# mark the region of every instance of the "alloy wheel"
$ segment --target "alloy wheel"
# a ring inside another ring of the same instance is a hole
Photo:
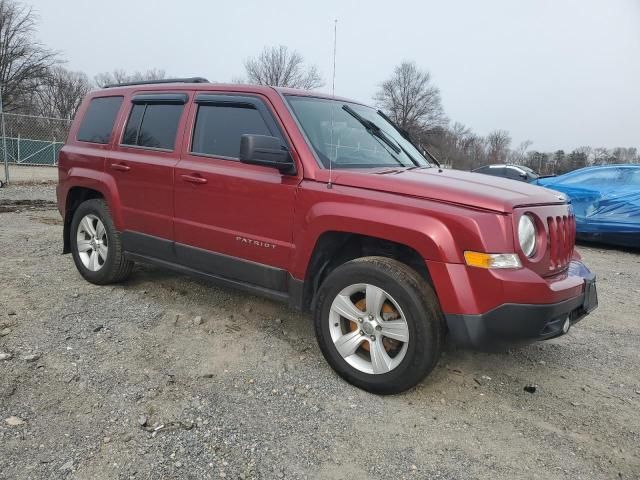
[[[408,323],[400,307],[390,294],[375,285],[367,284],[353,284],[343,289],[333,300],[329,315],[331,337],[338,352],[346,362],[359,371],[370,374],[385,374],[396,368],[402,361],[406,354],[410,338]]]
[[[78,226],[77,235],[77,244],[78,254],[85,268],[94,272],[99,271],[104,265],[106,261],[108,253],[108,240],[106,230],[102,221],[96,215],[88,214],[82,218]]]

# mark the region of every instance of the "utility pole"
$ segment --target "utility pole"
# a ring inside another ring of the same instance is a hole
[[[9,172],[8,161],[6,140],[5,117],[3,109],[2,92],[2,86],[0,83],[0,110],[1,124],[1,128],[3,147],[3,152],[5,175],[5,181],[8,186],[10,180],[9,177]]]

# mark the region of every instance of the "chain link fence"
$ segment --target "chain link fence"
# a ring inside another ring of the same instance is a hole
[[[5,138],[0,133],[0,148],[3,152],[3,160],[10,164],[22,165],[57,166],[59,152],[65,142],[70,128],[71,120],[64,119],[5,113],[0,121],[4,121]]]

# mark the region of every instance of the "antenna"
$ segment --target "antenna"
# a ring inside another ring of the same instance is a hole
[[[338,21],[336,18],[334,21],[334,38],[333,61],[332,86],[332,95],[334,101],[335,99],[335,87],[336,65],[337,37],[337,25]],[[331,131],[330,136],[331,148],[329,158],[329,181],[327,185],[328,190],[332,188],[332,166],[331,151],[334,147],[333,142],[334,120],[334,111],[335,105],[332,104],[331,109]],[[336,150],[336,156],[337,154],[337,148]]]

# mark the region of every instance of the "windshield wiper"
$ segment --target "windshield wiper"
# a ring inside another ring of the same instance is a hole
[[[366,119],[357,113],[357,112],[347,105],[343,105],[342,108],[344,110],[348,113],[364,126],[367,131],[373,136],[381,140],[390,148],[397,154],[401,154],[402,150],[395,142],[388,138],[388,137],[377,125],[371,121]]]
[[[422,149],[431,159],[438,167],[442,167],[440,163],[430,151],[424,147],[419,147],[415,144],[408,131],[400,127],[393,122],[385,113],[378,109],[377,112],[380,116],[394,127],[415,149],[419,151]]]

